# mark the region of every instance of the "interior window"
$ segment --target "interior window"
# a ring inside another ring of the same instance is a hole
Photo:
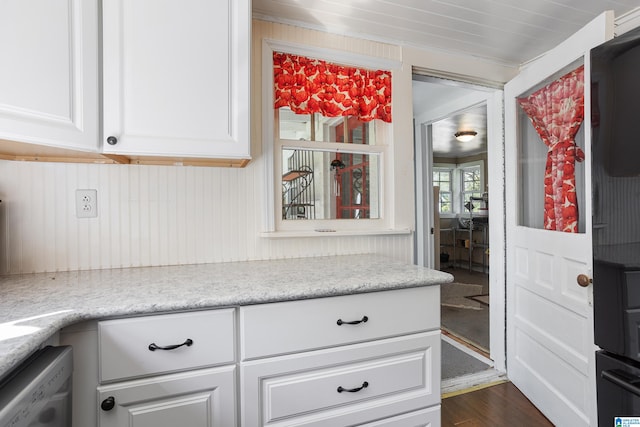
[[[298,69],[314,61],[325,64],[321,61],[305,58],[302,65],[288,63],[299,57],[274,52],[275,103],[274,108],[274,149],[277,175],[276,184],[281,190],[276,213],[281,228],[289,224],[331,220],[379,220],[383,218],[383,172],[387,148],[391,133],[390,110],[379,111],[377,117],[373,117],[375,108],[381,108],[383,99],[374,94],[368,96],[362,105],[352,106],[347,111],[354,111],[359,114],[349,114],[333,111],[329,105],[317,111],[314,98],[309,96],[311,83],[300,84],[300,80],[308,77],[297,76]],[[329,92],[336,98],[341,94],[331,92],[334,88],[329,87],[317,96],[324,97]],[[366,73],[371,71],[352,68],[349,74]],[[350,105],[348,101],[341,101],[339,108]],[[364,104],[373,99],[374,108]],[[383,84],[371,86],[384,88]],[[313,227],[325,228],[321,224]]]

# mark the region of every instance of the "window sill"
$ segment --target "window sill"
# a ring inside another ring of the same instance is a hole
[[[408,229],[397,229],[375,230],[344,230],[322,229],[316,230],[284,231],[264,232],[260,233],[260,237],[272,239],[286,238],[315,237],[335,237],[358,236],[391,235],[408,235],[412,234],[412,230]]]

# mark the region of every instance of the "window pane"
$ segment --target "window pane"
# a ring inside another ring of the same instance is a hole
[[[287,220],[300,219],[353,219],[380,218],[380,154],[373,154],[332,152],[298,149],[282,149],[282,156],[282,218]]]
[[[328,142],[343,142],[362,145],[376,145],[376,126],[383,128],[390,125],[377,120],[368,122],[363,122],[354,117],[324,117],[318,113],[312,114],[296,114],[285,106],[277,110],[280,139]]]
[[[440,192],[439,208],[440,212],[445,213],[449,213],[452,211],[451,206],[451,193],[446,191],[444,192]]]
[[[297,140],[311,140],[311,115],[294,114],[289,108],[281,108],[278,110],[279,124],[279,131],[280,139]]]
[[[451,190],[449,182],[441,182],[439,183],[440,191],[445,191],[447,192]]]
[[[561,231],[565,225],[574,224],[575,215],[567,215],[573,206],[577,212],[585,203],[584,173],[584,162],[576,161],[573,166],[569,161],[563,163],[564,154],[551,153],[531,123],[530,119],[519,104],[517,108],[518,119],[518,176],[519,180],[518,199],[518,224],[528,227]],[[558,82],[569,76],[568,73],[576,69],[583,62],[579,60],[544,81],[527,93],[522,94],[521,98],[525,98],[538,90],[550,93]],[[554,134],[565,134],[573,118],[568,115],[562,115],[562,119],[568,118],[567,123],[562,120],[554,120]],[[575,194],[570,194],[577,198],[577,208],[568,202],[569,195],[566,189],[571,187],[571,171],[575,171]],[[580,126],[578,133],[575,137],[576,151],[584,149],[585,141],[584,126]],[[582,234],[585,230],[585,222],[584,215],[578,215],[577,231]],[[570,90],[562,90],[562,96],[565,100],[572,95]],[[551,98],[555,104],[563,101],[555,95]],[[534,116],[540,116],[541,112],[531,111]],[[549,106],[549,110],[556,111],[555,105]],[[576,87],[567,83],[565,87]],[[577,107],[570,110],[577,111]]]

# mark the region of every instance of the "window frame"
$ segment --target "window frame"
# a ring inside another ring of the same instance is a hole
[[[262,53],[263,140],[263,150],[265,157],[265,182],[267,187],[264,193],[264,203],[266,210],[264,220],[264,237],[289,237],[317,235],[378,234],[407,234],[410,230],[394,230],[389,196],[393,190],[393,175],[387,172],[391,169],[391,153],[393,149],[393,123],[387,124],[387,131],[377,132],[379,140],[378,145],[368,145],[344,143],[318,142],[284,140],[279,138],[278,123],[273,105],[273,52],[277,51],[317,58],[332,62],[373,69],[398,69],[399,63],[395,61],[321,48],[316,48],[279,41],[264,39]],[[282,148],[293,149],[297,148],[361,154],[379,154],[379,219],[330,219],[282,220],[282,173]]]

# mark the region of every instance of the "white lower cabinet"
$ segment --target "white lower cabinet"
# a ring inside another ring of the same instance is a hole
[[[411,425],[440,426],[440,364],[441,359],[439,286],[427,287],[240,307],[240,331],[241,425],[249,427],[260,426],[282,427],[297,426],[320,426],[333,427],[359,425]]]
[[[99,413],[99,427],[160,427],[164,426],[205,427],[227,427],[236,425],[235,386],[235,365],[218,368],[214,368],[131,381],[98,387]]]
[[[173,427],[177,426],[202,427],[231,427],[236,425],[236,365],[235,324],[236,310],[232,308],[138,317],[103,321],[98,323],[99,363],[99,380],[101,384],[97,389],[98,427]]]
[[[242,392],[242,426],[343,426],[360,424],[440,404],[439,378],[440,374],[440,335],[438,330],[409,336],[369,342],[293,355],[265,359],[241,364]]]
[[[441,358],[439,286],[426,287],[227,308],[90,322],[66,328],[61,333],[61,343],[74,346],[73,427],[228,427],[349,426],[440,427],[440,362]]]

